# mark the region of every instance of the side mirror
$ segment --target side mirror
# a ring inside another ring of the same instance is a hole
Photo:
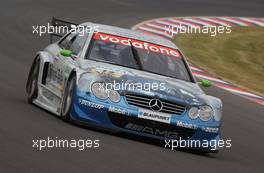
[[[202,86],[205,87],[211,87],[212,85],[212,83],[208,80],[202,80],[201,83]]]
[[[60,52],[61,55],[65,57],[72,57],[73,54],[72,51],[66,49],[62,49]]]

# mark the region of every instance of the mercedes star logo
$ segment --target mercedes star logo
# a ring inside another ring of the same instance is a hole
[[[152,99],[151,101],[150,99],[149,105],[151,109],[151,110],[156,111],[158,112],[162,109],[163,105],[161,101],[157,99]]]

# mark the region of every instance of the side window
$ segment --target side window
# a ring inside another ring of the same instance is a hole
[[[76,34],[70,33],[72,34],[68,34],[63,40],[59,42],[59,46],[64,49],[69,49],[72,43],[72,41],[74,37]]]
[[[88,37],[88,33],[83,33],[75,34],[77,33],[72,33],[70,34],[64,38],[60,43],[59,41],[59,46],[64,49],[67,49],[72,51],[74,55],[78,55],[79,51],[80,52],[84,45],[87,37]]]
[[[69,49],[73,52],[74,55],[78,55],[79,51],[80,52],[84,45],[88,34],[82,35],[84,34],[78,34],[77,36],[76,34],[72,41],[72,44],[71,44]]]

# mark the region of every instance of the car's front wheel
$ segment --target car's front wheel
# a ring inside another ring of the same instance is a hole
[[[68,81],[66,85],[63,97],[62,105],[61,116],[62,119],[67,121],[71,120],[70,112],[72,105],[73,96],[75,91],[76,79],[75,75],[72,75]]]
[[[36,58],[32,64],[28,77],[26,88],[27,95],[27,99],[29,103],[32,103],[34,99],[36,99],[38,95],[38,81],[39,71],[40,63],[38,58]]]

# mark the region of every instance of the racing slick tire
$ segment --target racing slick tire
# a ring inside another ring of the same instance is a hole
[[[27,98],[28,103],[32,103],[34,99],[36,99],[38,95],[38,80],[39,72],[40,62],[38,57],[36,57],[30,69],[27,82],[26,86]]]
[[[71,75],[71,76],[68,81],[65,88],[62,102],[61,114],[61,118],[66,121],[70,121],[71,119],[70,111],[71,111],[73,97],[75,92],[76,78],[76,76],[75,75]]]

